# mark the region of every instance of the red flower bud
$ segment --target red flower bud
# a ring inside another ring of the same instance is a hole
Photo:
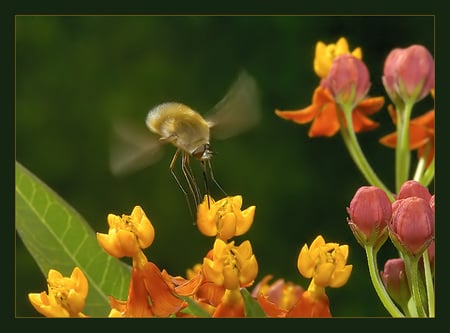
[[[387,237],[387,225],[391,217],[392,207],[388,197],[384,191],[377,187],[373,186],[363,186],[358,189],[350,203],[350,206],[347,211],[350,217],[348,223],[358,241],[363,245],[369,244],[380,246],[383,244]]]
[[[351,105],[353,109],[359,102],[365,98],[370,87],[369,73],[365,64],[359,59],[349,54],[345,54],[336,57],[332,64],[327,78],[322,81],[321,85],[330,92],[336,102],[341,105]]]
[[[405,269],[405,264],[402,258],[396,258],[394,259],[389,259],[385,264],[384,269],[381,273],[381,277],[384,284],[389,294],[399,305],[403,306],[407,303],[410,298],[411,294],[409,288],[407,277]]]
[[[403,184],[400,189],[396,199],[398,200],[403,199],[414,196],[422,198],[427,201],[431,200],[431,195],[427,188],[419,183],[419,182],[413,180],[409,180],[404,183]]]
[[[391,223],[388,225],[389,229],[389,234],[394,244],[398,250],[408,255],[417,256],[421,255],[426,248],[430,245],[434,237],[434,215],[428,201],[418,197],[408,197],[408,198],[395,201],[392,206],[392,216]]]
[[[405,49],[397,48],[391,51],[385,61],[384,68],[383,83],[388,94],[394,103],[400,100],[404,101],[409,100],[418,101],[426,97],[435,84],[434,60],[429,51],[423,45],[413,45]]]

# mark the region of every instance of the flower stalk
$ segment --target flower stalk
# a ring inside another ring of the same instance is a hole
[[[367,260],[371,281],[379,298],[386,309],[392,317],[404,317],[404,315],[398,308],[392,300],[385,288],[380,277],[378,269],[377,260],[377,251],[374,247],[370,245],[366,245],[364,248],[366,253]]]
[[[342,112],[338,112],[341,116],[339,117],[341,133],[344,142],[354,162],[367,181],[372,185],[383,189],[388,196],[391,201],[395,201],[393,195],[386,186],[379,178],[370,165],[366,158],[364,153],[361,148],[355,133],[353,129],[352,114],[352,105],[342,105]]]
[[[398,105],[396,106],[397,118],[397,128],[398,140],[395,153],[395,173],[396,193],[400,190],[401,185],[409,178],[410,162],[411,156],[410,158],[409,141],[409,126],[410,118],[412,110],[414,103],[409,101],[405,102],[407,103],[401,104],[405,107],[403,109]]]

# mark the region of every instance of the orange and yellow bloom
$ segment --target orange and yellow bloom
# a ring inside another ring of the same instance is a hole
[[[48,293],[44,292],[38,293],[32,293],[28,294],[29,300],[35,309],[46,317],[83,317],[87,316],[81,312],[85,306],[85,302],[88,292],[88,282],[82,271],[77,267],[75,267],[72,272],[70,277],[65,277],[58,271],[51,269],[49,271],[47,280],[48,286]]]
[[[108,219],[109,229],[108,234],[97,233],[97,240],[107,253],[115,257],[120,258],[125,256],[132,257],[138,254],[141,250],[150,246],[154,239],[154,230],[153,226],[143,210],[140,206],[135,206],[130,216],[124,214],[120,217],[113,214],[108,214],[107,221]]]
[[[362,60],[362,52],[359,47],[350,52],[347,40],[342,37],[334,44],[325,45],[322,41],[317,43],[314,64],[314,70],[321,80],[320,84],[315,90],[312,97],[312,104],[306,108],[295,110],[282,110],[276,109],[275,113],[281,118],[301,124],[312,122],[308,135],[310,137],[330,137],[335,135],[341,127],[342,111],[342,103],[352,105],[352,117],[353,129],[356,133],[371,130],[378,127],[378,123],[367,117],[380,110],[384,103],[384,97],[365,98],[370,85],[368,72]]]
[[[199,230],[203,235],[210,236],[215,236],[225,242],[235,236],[239,236],[247,232],[250,228],[253,222],[256,206],[251,206],[241,211],[242,203],[242,196],[237,195],[235,196],[228,196],[215,202],[213,198],[206,196],[203,202],[198,206],[197,215],[197,225]]]
[[[339,108],[336,102],[328,90],[320,86],[315,89],[312,99],[312,104],[304,109],[294,110],[288,110],[282,111],[277,109],[275,112],[278,116],[284,119],[293,121],[300,124],[312,123],[308,133],[308,137],[330,137],[335,135],[340,129],[340,123],[338,117]],[[353,128],[356,133],[371,130],[377,128],[379,124],[368,117],[381,109],[384,104],[384,97],[374,97],[362,100],[354,109],[352,113]]]

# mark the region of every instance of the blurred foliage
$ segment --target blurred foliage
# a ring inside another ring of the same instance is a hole
[[[370,283],[363,249],[358,245],[346,223],[346,208],[357,188],[366,184],[351,160],[339,135],[326,139],[309,139],[307,135],[309,125],[303,126],[282,120],[274,115],[274,109],[299,109],[310,104],[313,90],[319,82],[312,69],[315,42],[335,43],[340,36],[346,36],[352,49],[360,45],[372,79],[371,96],[385,95],[381,80],[384,59],[392,48],[421,44],[434,51],[434,18],[430,16],[16,16],[16,158],[77,209],[96,231],[107,232],[106,214],[129,213],[137,203],[143,207],[156,229],[156,241],[146,252],[149,259],[174,275],[184,275],[186,269],[199,262],[214,241],[200,235],[193,223],[184,197],[167,168],[175,149],[167,145],[161,160],[149,167],[123,178],[114,177],[109,170],[109,151],[112,122],[118,119],[130,120],[145,129],[144,118],[151,107],[166,101],[181,101],[203,114],[220,100],[239,71],[244,67],[258,80],[262,93],[263,111],[261,125],[243,134],[223,141],[211,139],[215,154],[213,161],[215,176],[228,193],[244,195],[244,206],[257,205],[255,221],[249,232],[236,241],[250,239],[259,263],[259,279],[268,273],[307,286],[295,267],[300,248],[321,233],[327,241],[350,244],[349,262],[355,266],[348,284],[336,290],[328,290],[334,316],[387,316]],[[45,279],[17,236],[16,267],[16,316],[35,316],[37,312],[28,304],[27,293],[46,290]],[[382,124],[377,130],[359,135],[360,143],[373,167],[392,189],[394,179],[394,151],[378,144],[378,138],[394,130],[385,108],[372,118]],[[379,261],[380,269],[387,258],[397,256],[390,243],[381,250]],[[430,108],[424,102],[417,107],[426,111]]]

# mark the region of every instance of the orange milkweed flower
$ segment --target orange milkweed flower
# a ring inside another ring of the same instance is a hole
[[[143,210],[140,206],[135,206],[130,216],[123,214],[121,217],[113,214],[108,214],[107,218],[109,226],[108,234],[98,233],[97,231],[97,239],[99,243],[108,254],[117,258],[121,258],[125,256],[130,257],[136,256],[144,249],[150,246],[153,242],[155,234],[154,228],[150,221]]]
[[[180,309],[186,305],[184,301],[176,296],[174,288],[172,284],[168,283],[163,274],[154,263],[148,262],[143,265],[138,267],[133,267],[127,301],[120,301],[111,296],[110,299],[111,311],[108,317],[168,317],[177,313]]]
[[[435,146],[434,138],[435,138],[435,110],[431,110],[409,121],[409,146],[410,150],[417,150],[418,157],[419,159],[425,156],[426,160],[426,166],[428,166],[434,158]],[[397,143],[397,133],[393,132],[382,137],[379,141],[382,144],[390,148],[395,148]],[[397,121],[397,118],[395,110],[393,106],[389,104],[388,111],[395,125]]]
[[[202,270],[203,280],[196,293],[194,298],[199,302],[201,306],[211,313],[212,317],[245,317],[243,299],[239,289],[250,286],[254,281],[258,272],[258,264],[252,250],[251,243],[247,240],[242,243],[238,246],[234,245],[234,241],[227,243],[217,237],[212,248],[203,260]]]
[[[312,123],[308,133],[308,137],[329,137],[333,136],[339,131],[340,127],[338,116],[338,112],[342,112],[336,103],[329,91],[321,86],[318,86],[315,90],[312,99],[312,104],[304,109],[294,110],[286,110],[284,111],[276,109],[275,112],[280,118],[293,121],[300,124]],[[384,97],[365,98],[356,106],[352,112],[353,129],[357,133],[370,130],[377,128],[379,124],[366,117],[380,110],[384,104]]]
[[[251,206],[241,211],[242,203],[242,196],[237,195],[235,196],[228,196],[220,200],[216,201],[211,197],[205,196],[204,201],[198,206],[197,215],[197,225],[200,232],[207,236],[215,236],[221,240],[226,241],[235,236],[240,236],[249,230],[253,222],[256,206]]]
[[[286,317],[287,313],[291,310],[298,301],[301,295],[304,291],[302,287],[291,282],[287,282],[283,279],[278,279],[269,285],[268,281],[272,279],[272,275],[267,275],[256,285],[252,292],[252,296],[257,299],[259,304],[268,317],[272,317],[281,318]]]
[[[88,292],[88,282],[83,272],[77,267],[75,267],[72,272],[70,277],[65,277],[58,271],[51,269],[49,271],[47,280],[48,286],[48,293],[44,292],[38,293],[29,293],[28,296],[30,302],[37,311],[47,317],[87,317],[81,311],[83,310]]]
[[[349,279],[352,269],[352,265],[346,265],[349,250],[348,245],[340,245],[336,243],[326,243],[323,237],[320,234],[311,244],[310,248],[305,244],[302,248],[298,257],[297,266],[300,273],[307,278],[312,278],[316,285],[322,287],[328,287],[338,288],[344,285]]]

